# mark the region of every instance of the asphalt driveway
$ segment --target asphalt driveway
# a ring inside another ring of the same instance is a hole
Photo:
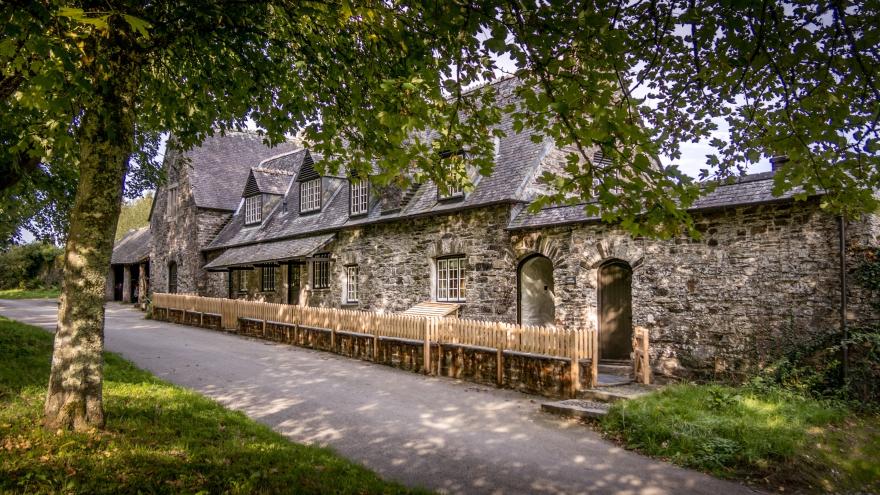
[[[143,313],[123,305],[107,303],[106,347],[169,381],[195,390],[272,427],[293,441],[328,446],[347,458],[360,462],[389,479],[450,493],[605,493],[643,495],[692,493],[718,495],[755,492],[750,488],[646,458],[618,448],[579,423],[559,419],[539,411],[539,397],[442,378],[434,378],[320,352],[189,327],[143,319]],[[51,300],[0,300],[0,315],[50,329],[55,327],[57,304]]]

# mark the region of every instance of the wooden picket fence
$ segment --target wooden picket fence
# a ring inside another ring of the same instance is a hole
[[[153,307],[198,313],[220,315],[222,328],[235,329],[240,318],[330,330],[332,343],[337,332],[348,332],[380,338],[419,341],[424,343],[426,369],[430,369],[430,345],[450,345],[490,349],[497,352],[499,381],[501,381],[503,355],[505,351],[547,356],[572,360],[570,383],[574,394],[580,387],[580,360],[591,359],[590,384],[596,384],[598,379],[597,332],[593,330],[579,330],[454,318],[436,318],[390,313],[382,313],[332,308],[324,308],[178,294],[153,293]]]

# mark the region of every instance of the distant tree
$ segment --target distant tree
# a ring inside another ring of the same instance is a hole
[[[28,244],[12,246],[4,250],[0,250],[0,289],[31,289],[56,287],[60,281],[60,259],[63,251],[52,243],[34,242]]]
[[[872,193],[880,182],[878,159],[878,2],[808,4],[771,2],[521,0],[468,2],[340,0],[336,1],[196,2],[77,1],[67,5],[51,0],[0,4],[3,38],[0,43],[0,130],[6,174],[0,189],[10,188],[43,169],[77,174],[76,199],[70,218],[58,328],[45,413],[49,426],[83,428],[102,424],[103,290],[126,177],[129,196],[156,176],[155,156],[162,133],[174,133],[176,147],[187,149],[214,132],[242,127],[249,117],[263,130],[270,145],[299,130],[325,158],[326,167],[360,175],[379,170],[370,178],[379,184],[410,178],[435,180],[443,191],[455,183],[468,187],[468,166],[490,173],[502,114],[509,114],[515,130],[531,132],[535,140],[551,139],[568,154],[565,174],[543,176],[554,190],[535,204],[587,202],[586,210],[633,233],[668,237],[693,227],[686,210],[701,193],[701,187],[672,167],[657,166],[662,153],[677,158],[681,142],[710,137],[720,118],[730,128],[730,140],[714,140],[705,176],[726,177],[765,156],[787,154],[792,158],[775,177],[777,193],[798,188],[798,198],[823,188],[828,211],[855,214],[878,206]],[[500,58],[510,59],[519,82],[513,99],[497,99],[493,84],[470,92],[465,89],[496,77]],[[464,150],[443,161],[439,151]],[[593,161],[595,150],[601,150],[605,159]],[[650,101],[635,97],[644,88]]]
[[[151,191],[143,196],[126,202],[122,205],[116,230],[115,239],[117,241],[127,234],[129,231],[141,228],[149,225],[149,215],[152,207],[154,196]]]

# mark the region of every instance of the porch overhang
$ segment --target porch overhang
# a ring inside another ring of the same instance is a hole
[[[234,268],[246,269],[253,266],[272,266],[284,261],[299,260],[309,257],[332,241],[336,233],[332,233],[323,235],[262,243],[228,248],[220,256],[203,266],[207,271],[221,271]]]

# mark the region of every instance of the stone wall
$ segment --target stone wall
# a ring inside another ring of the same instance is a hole
[[[156,193],[150,227],[153,237],[153,242],[150,259],[151,263],[151,290],[165,293],[168,289],[168,266],[173,261],[177,263],[178,281],[177,293],[196,293],[209,296],[226,297],[226,274],[208,272],[202,268],[207,261],[200,250],[209,244],[230,218],[232,212],[199,208],[195,204],[188,173],[189,167],[170,157],[167,184],[177,184],[178,198],[177,214],[168,214],[168,185],[159,187]]]
[[[556,324],[571,328],[597,328],[598,270],[608,260],[623,260],[632,267],[632,324],[650,328],[652,364],[659,375],[705,375],[736,376],[760,366],[813,337],[839,329],[839,268],[837,219],[822,212],[816,200],[804,203],[782,203],[733,208],[697,214],[696,220],[702,239],[678,238],[670,240],[635,239],[613,227],[598,223],[573,225],[529,231],[505,231],[510,207],[501,206],[399,222],[374,224],[338,232],[336,240],[326,249],[332,254],[330,289],[313,290],[310,263],[302,267],[302,304],[377,311],[401,311],[423,301],[435,300],[435,258],[462,253],[467,259],[467,301],[462,304],[462,317],[517,322],[517,269],[521,261],[536,253],[552,260]],[[849,231],[850,269],[854,269],[856,246],[877,246],[879,228],[873,217],[852,224]],[[278,267],[275,292],[261,293],[259,269],[250,273],[248,298],[276,302],[286,301],[286,266]],[[850,315],[853,321],[876,320],[876,312],[868,309],[871,297],[850,283]],[[359,299],[357,304],[344,304],[345,265],[359,265]]]
[[[632,291],[633,324],[650,328],[651,360],[656,372],[669,375],[693,374],[739,374],[759,366],[819,334],[833,332],[839,328],[839,257],[836,219],[822,212],[816,201],[733,208],[696,216],[702,240],[681,238],[665,241],[632,238],[608,225],[588,224],[515,234],[513,244],[547,246],[562,253],[567,261],[556,266],[557,319],[566,325],[597,326],[597,269],[606,261],[619,258],[633,268]],[[850,307],[852,315],[867,313],[863,303],[856,303]]]

